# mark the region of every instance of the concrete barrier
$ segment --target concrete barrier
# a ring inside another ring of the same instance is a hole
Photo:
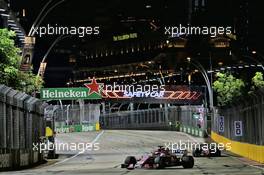
[[[215,142],[220,143],[226,144],[229,143],[231,144],[231,149],[230,151],[236,154],[250,159],[261,163],[264,163],[264,146],[260,145],[256,145],[242,142],[234,141],[224,137],[212,131],[211,133],[211,137]]]

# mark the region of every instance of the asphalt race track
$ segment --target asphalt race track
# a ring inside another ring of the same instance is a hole
[[[57,135],[57,143],[97,143],[99,146],[99,150],[95,150],[91,151],[87,150],[83,152],[72,150],[59,150],[58,152],[60,155],[58,160],[51,160],[47,163],[33,168],[19,171],[1,172],[0,174],[16,174],[20,175],[25,174],[29,175],[38,174],[38,175],[45,174],[63,174],[76,175],[80,174],[103,175],[137,175],[142,174],[146,175],[150,174],[153,175],[157,174],[162,175],[164,174],[169,175],[181,174],[186,175],[191,174],[195,175],[216,174],[248,175],[263,174],[264,170],[248,164],[247,162],[241,160],[241,158],[232,156],[228,154],[224,154],[222,157],[204,158],[195,158],[195,165],[193,169],[184,169],[181,167],[172,167],[161,170],[149,169],[137,169],[133,170],[121,169],[120,165],[124,160],[127,155],[140,155],[153,150],[159,145],[163,145],[170,142],[192,142],[203,142],[203,139],[192,137],[183,133],[171,131],[140,131],[118,130],[104,130],[106,131],[60,134]]]

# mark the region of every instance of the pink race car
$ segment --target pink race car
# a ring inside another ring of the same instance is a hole
[[[187,155],[187,150],[177,150],[173,152],[169,149],[165,149],[163,146],[159,146],[159,148],[150,154],[147,154],[142,156],[138,159],[135,158],[135,156],[127,156],[123,164],[121,164],[121,168],[133,169],[138,168],[149,168],[162,169],[166,167],[177,166],[183,166],[183,168],[193,168],[194,164],[194,160],[192,156]]]

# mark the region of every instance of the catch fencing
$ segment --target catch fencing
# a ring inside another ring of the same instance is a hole
[[[4,85],[0,85],[0,170],[11,170],[32,165],[43,161],[43,154],[38,151],[33,149],[33,144],[37,145],[41,142],[41,137],[46,135],[45,134],[44,108],[48,105],[39,100],[24,93],[14,90],[11,88]]]
[[[260,90],[256,92],[239,100],[231,106],[223,108],[216,110],[216,114],[213,123],[213,127],[212,138],[218,142],[230,142],[232,145],[232,151],[238,154],[264,163],[264,90]]]
[[[143,110],[127,111],[122,111],[111,113],[102,114],[100,117],[100,124],[102,128],[109,129],[153,129],[172,130],[176,130],[186,132],[193,135],[200,136],[204,136],[204,132],[206,127],[205,121],[206,111],[202,106],[169,106],[171,107],[159,108],[147,109]]]
[[[48,108],[46,110],[46,115],[50,114],[53,118],[54,116],[55,127],[55,131],[58,133],[75,132],[79,132],[92,131],[99,130],[99,124],[100,108],[100,104],[82,104],[82,103],[78,105],[74,104],[75,105],[60,105],[50,106],[53,108],[49,110],[51,112],[47,112]]]

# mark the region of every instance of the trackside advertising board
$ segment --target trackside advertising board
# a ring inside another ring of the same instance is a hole
[[[40,92],[40,98],[43,100],[68,100],[87,99],[102,99],[102,95],[101,94],[103,87],[103,85],[99,83],[97,83],[95,79],[92,79],[92,82],[88,84],[83,84],[87,87],[68,88],[42,88]]]
[[[84,88],[80,87],[82,88],[45,88],[41,89],[40,96],[42,100],[68,100],[85,99],[101,99],[101,95],[99,93],[99,95],[95,93],[89,94],[89,90],[88,88]]]

